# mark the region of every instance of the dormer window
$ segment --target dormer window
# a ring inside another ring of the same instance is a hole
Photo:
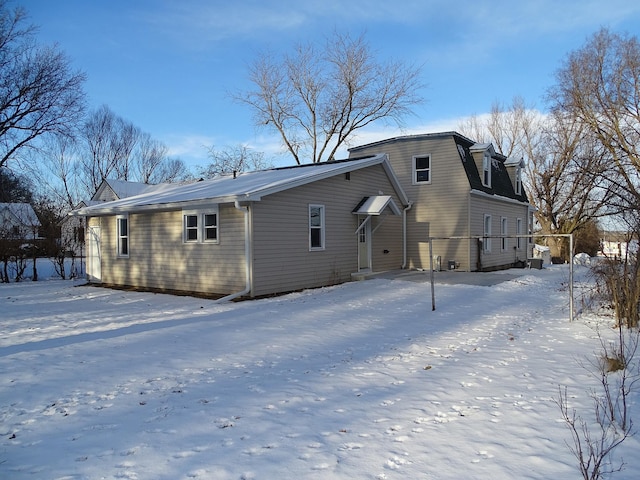
[[[516,195],[521,195],[522,191],[522,168],[518,166],[515,171],[515,191]]]
[[[482,182],[485,187],[491,187],[491,158],[489,154],[485,153],[483,157],[483,173]]]

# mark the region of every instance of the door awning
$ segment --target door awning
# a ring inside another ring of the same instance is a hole
[[[378,216],[384,213],[386,209],[390,210],[392,214],[400,216],[402,212],[401,210],[394,201],[392,197],[387,195],[379,195],[377,196],[368,196],[363,198],[355,208],[352,213],[357,215]]]

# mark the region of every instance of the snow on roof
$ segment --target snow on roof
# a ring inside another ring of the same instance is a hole
[[[158,186],[139,182],[132,182],[124,180],[112,179],[105,179],[92,198],[91,201],[104,201],[101,196],[106,187],[110,188],[116,196],[119,199],[137,195],[154,190]]]
[[[476,143],[470,147],[470,151],[484,151],[489,149],[493,147],[491,143]]]
[[[0,210],[6,210],[14,217],[24,226],[35,226],[40,225],[39,220],[32,207],[29,203],[0,203]]]
[[[463,139],[467,142],[473,144],[474,141],[455,131],[448,131],[444,132],[440,132],[416,134],[398,136],[361,145],[349,148],[348,152],[356,152],[365,148],[370,148],[373,146],[380,146],[396,142],[415,141],[434,138],[442,138],[451,136]]]
[[[511,156],[513,157],[508,157],[505,162],[504,161],[505,166],[516,166],[521,165],[521,167],[524,163],[524,159],[515,157]]]
[[[402,212],[393,200],[391,196],[385,195],[379,195],[377,196],[364,197],[362,201],[353,212],[354,214],[375,215],[380,215],[388,206],[394,215],[401,215]]]
[[[140,194],[146,191],[150,186],[149,184],[119,180],[107,179],[107,182],[112,189],[118,196],[120,198],[128,197]]]
[[[227,203],[237,201],[258,201],[264,196],[306,184],[336,175],[378,164],[384,164],[388,167],[387,155],[380,154],[357,160],[347,160],[297,166],[241,173],[235,177],[227,175],[188,184],[161,184],[141,194],[75,210],[74,215],[103,215],[150,210],[173,209],[185,207],[195,207],[203,203]]]

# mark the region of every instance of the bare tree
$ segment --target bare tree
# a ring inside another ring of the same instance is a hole
[[[81,199],[81,189],[79,183],[77,145],[73,138],[60,136],[47,138],[34,155],[38,159],[29,163],[28,172],[38,186],[39,191],[53,202],[64,207],[68,210],[74,208]]]
[[[135,178],[142,183],[154,184],[178,181],[187,178],[189,174],[186,166],[182,160],[169,157],[169,150],[167,146],[161,142],[152,138],[150,134],[143,132],[140,136],[133,160],[135,174]]]
[[[615,209],[637,209],[640,204],[640,184],[638,177],[640,170],[640,90],[640,45],[637,38],[613,33],[606,29],[602,29],[589,39],[583,47],[571,53],[558,71],[556,84],[549,92],[554,109],[565,112],[583,124],[606,151],[608,159],[614,169],[609,172],[609,188],[614,197],[611,202]]]
[[[104,179],[109,178],[147,183],[159,183],[179,180],[188,177],[187,167],[181,160],[168,158],[168,148],[132,123],[117,115],[108,106],[103,105],[89,115],[80,133],[81,144],[78,152],[80,177],[85,189],[85,194],[92,195]]]
[[[587,234],[599,218],[610,212],[611,196],[605,171],[609,165],[604,161],[607,153],[593,137],[581,122],[561,111],[545,116],[525,104],[523,99],[516,97],[508,108],[494,102],[489,116],[483,120],[473,117],[460,126],[462,134],[473,135],[482,142],[491,142],[499,152],[506,156],[525,159],[525,184],[529,200],[535,208],[535,217],[543,234]],[[544,239],[552,249],[552,256],[568,260],[568,246],[565,238],[558,237]]]
[[[38,46],[35,41],[36,28],[28,24],[26,11],[21,8],[10,9],[6,0],[0,0],[0,168],[10,160],[15,159],[24,148],[33,146],[35,140],[48,134],[67,135],[80,120],[84,110],[85,97],[82,87],[86,76],[82,73],[72,71],[68,58],[54,46]]]
[[[353,132],[379,120],[393,121],[401,126],[404,117],[411,112],[411,108],[422,101],[418,92],[421,87],[419,80],[420,69],[398,61],[378,62],[363,35],[357,38],[335,33],[322,48],[312,44],[298,45],[292,53],[279,59],[267,54],[259,55],[249,69],[249,78],[256,88],[248,92],[235,94],[234,99],[252,108],[256,125],[272,129],[279,133],[285,147],[297,164],[333,160],[337,150],[348,141]]]
[[[208,154],[211,162],[204,167],[199,168],[198,174],[204,178],[212,178],[221,175],[230,174],[234,172],[240,173],[246,171],[260,170],[273,167],[272,163],[264,158],[264,152],[257,152],[244,145],[231,146],[218,151],[213,146],[208,149]]]
[[[92,195],[105,178],[118,178],[128,181],[130,157],[140,135],[140,130],[131,123],[118,116],[107,106],[103,105],[90,114],[81,130],[80,134],[83,144],[80,154],[80,162],[83,175],[82,179],[88,193]]]
[[[577,237],[588,232],[595,222],[609,213],[609,203],[611,198],[605,173],[608,168],[607,157],[600,145],[581,124],[562,114],[557,112],[548,118],[542,132],[541,141],[537,143],[537,148],[530,149],[527,153],[528,160],[526,170],[531,201],[537,210],[535,214],[543,233],[556,233],[573,234]],[[566,238],[549,238],[548,242],[552,250],[552,255],[570,261]]]
[[[490,113],[485,117],[472,116],[464,120],[459,126],[460,132],[472,139],[481,142],[492,143],[498,152],[508,157],[522,157],[526,154],[525,150],[530,149],[533,144],[537,143],[543,122],[543,118],[533,106],[528,106],[522,97],[516,96],[508,106],[496,101],[492,104]]]

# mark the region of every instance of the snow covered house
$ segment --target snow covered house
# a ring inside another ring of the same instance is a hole
[[[35,212],[29,203],[0,203],[0,239],[21,241],[30,240],[39,240],[42,238],[39,233],[39,229],[41,228],[41,224]]]
[[[436,237],[432,242],[435,264],[440,263],[443,269],[458,268],[467,271],[485,271],[506,268],[526,262],[531,256],[532,244],[529,239],[517,235],[527,235],[531,227],[533,210],[528,201],[522,182],[523,161],[511,159],[497,153],[491,144],[479,144],[456,132],[446,132],[396,137],[349,149],[351,156],[385,153],[412,205],[407,214],[407,268],[430,268],[429,237]]]
[[[229,298],[244,296],[252,297],[340,283],[352,279],[352,274],[401,268],[404,261],[403,223],[409,202],[386,156],[379,154],[354,159],[244,173],[181,185],[165,184],[132,196],[80,208],[72,214],[87,217],[88,248],[87,271],[89,280],[107,284],[173,291],[223,295]]]

